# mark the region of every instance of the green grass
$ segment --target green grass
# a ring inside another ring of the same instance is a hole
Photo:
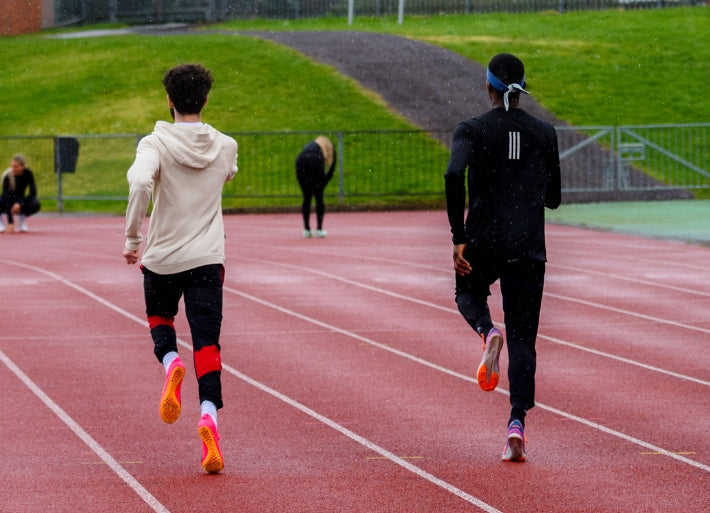
[[[292,50],[255,38],[231,35],[199,35],[162,37],[134,36],[60,40],[29,36],[3,40],[3,52],[7,58],[0,66],[0,88],[13,108],[0,110],[0,135],[150,133],[156,120],[169,118],[166,98],[161,83],[163,72],[179,62],[199,61],[212,70],[216,80],[203,119],[226,132],[266,131],[389,130],[412,130],[412,126],[388,108],[380,98],[329,67],[311,61]],[[126,195],[125,173],[134,158],[135,139],[128,137],[123,139],[82,139],[77,173],[64,176],[63,192],[67,195]],[[249,159],[250,145],[240,148],[240,173],[227,191],[228,195],[241,186],[239,194],[283,196],[284,187],[292,195],[298,195],[293,176],[293,159],[308,138],[304,137],[286,151],[285,157],[264,167],[261,160]],[[51,147],[51,140],[24,139],[20,140],[0,140],[0,158],[8,161],[15,152],[25,153],[32,169],[45,171],[38,174],[40,193],[48,195],[56,190]],[[265,206],[266,199],[226,199],[226,206]],[[96,202],[66,201],[67,209],[95,208]],[[392,168],[395,164],[386,154],[380,164]],[[268,191],[264,191],[263,176],[271,177]],[[294,204],[293,197],[269,202]],[[425,135],[419,135],[420,144],[432,144]],[[250,191],[246,186],[255,180],[259,181]],[[439,159],[446,151],[439,145]]]
[[[41,34],[0,40],[0,135],[150,133],[156,119],[168,119],[165,94],[160,83],[164,71],[179,62],[200,61],[212,70],[216,79],[203,119],[224,131],[315,131],[407,129],[412,126],[388,108],[380,98],[329,67],[311,61],[296,52],[273,43],[243,36],[210,34],[183,36],[130,36],[59,40]],[[234,21],[220,27],[235,30],[357,30],[398,34],[439,44],[485,64],[494,53],[509,50],[526,61],[528,84],[536,99],[556,115],[573,125],[605,125],[702,122],[710,120],[710,109],[705,88],[710,69],[706,55],[710,49],[710,9],[701,7],[654,10],[523,14],[486,14],[405,18],[405,24],[399,27],[393,18],[356,18],[352,28],[342,19]],[[116,141],[83,141],[77,174],[65,176],[65,194],[126,194],[125,172],[132,160],[132,140]],[[304,142],[300,140],[281,157],[257,168],[247,144],[240,149],[240,174],[226,196],[235,195],[234,188],[262,194],[265,187],[283,199],[225,199],[226,206],[235,207],[293,204],[292,158]],[[383,181],[394,170],[401,174],[412,173],[405,185],[408,189],[439,190],[441,173],[426,177],[412,172],[422,163],[405,161],[391,151],[382,151],[383,157],[344,171],[357,187],[363,171]],[[51,151],[36,142],[0,140],[0,161],[7,161],[17,151],[26,153],[34,170],[39,170],[41,193],[50,194],[54,186]],[[121,203],[108,207],[92,202],[69,202],[66,208],[123,210]],[[345,199],[345,206],[363,201],[360,195],[373,193],[370,186],[355,190]],[[441,145],[435,144],[425,158],[437,163],[446,157]],[[358,154],[358,142],[346,149],[349,155]]]
[[[423,17],[406,17],[403,26],[398,26],[393,18],[355,18],[352,30],[392,33],[427,41],[450,49],[483,64],[500,51],[515,53],[526,63],[527,79],[535,98],[558,117],[575,126],[702,122],[710,120],[710,103],[705,92],[710,70],[710,61],[705,57],[710,51],[710,7],[651,10],[572,12],[574,13],[488,14]],[[349,30],[344,19],[237,21],[222,25],[226,28],[245,30]]]
[[[147,133],[152,130],[155,120],[168,118],[167,104],[161,82],[163,72],[181,62],[201,62],[213,71],[215,82],[204,118],[225,131],[357,129],[400,129],[410,127],[405,121],[388,111],[381,99],[338,74],[332,68],[312,62],[292,50],[250,37],[215,35],[157,37],[130,35],[131,36],[60,40],[34,36],[3,39],[0,84],[4,104],[13,107],[0,110],[0,135],[119,133]]]

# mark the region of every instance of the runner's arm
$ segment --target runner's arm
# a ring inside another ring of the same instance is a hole
[[[445,174],[445,189],[447,208],[447,212],[452,234],[452,240],[455,245],[466,243],[465,228],[466,180],[466,169],[473,153],[473,146],[467,125],[461,123],[455,130],[452,138],[450,159]]]
[[[126,221],[124,255],[128,263],[135,263],[132,258],[137,256],[137,251],[143,239],[141,229],[153,191],[153,184],[159,170],[159,156],[156,150],[143,139],[138,147],[135,161],[129,169],[127,175],[129,186],[129,198],[126,213]]]

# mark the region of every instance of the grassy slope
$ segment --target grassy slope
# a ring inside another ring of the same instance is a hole
[[[389,110],[379,97],[338,74],[332,68],[310,61],[294,51],[255,38],[229,35],[200,35],[162,37],[132,36],[61,40],[34,36],[3,39],[2,52],[6,60],[0,64],[0,89],[3,93],[4,108],[0,108],[0,135],[150,133],[156,119],[169,119],[165,93],[161,86],[162,73],[177,63],[198,61],[211,69],[216,80],[203,119],[224,131],[319,131],[325,128],[342,130],[411,129],[411,125]],[[122,196],[126,189],[125,172],[134,157],[133,140],[82,140],[77,174],[64,176],[64,194]],[[51,149],[41,151],[36,141],[0,141],[0,158],[6,162],[17,151],[27,154],[32,168],[46,170],[53,168]],[[267,170],[248,165],[253,148],[244,147],[240,149],[240,167],[243,171],[231,187],[246,191],[258,174],[292,173],[293,148],[288,155],[288,162],[279,162]],[[69,209],[97,209],[122,211],[123,202],[107,204],[67,203]],[[40,193],[48,195],[57,189],[51,172],[38,174]],[[276,178],[269,182],[293,189],[292,180]],[[304,141],[298,141],[296,148],[300,148]],[[239,205],[256,204],[243,201]]]
[[[6,108],[0,109],[0,135],[30,134],[145,133],[151,130],[156,119],[167,118],[167,105],[161,83],[163,72],[179,62],[200,62],[211,69],[216,79],[205,115],[208,121],[224,130],[243,131],[344,129],[405,128],[410,126],[389,111],[379,98],[362,90],[352,81],[344,78],[328,67],[311,62],[294,52],[271,43],[247,37],[213,35],[164,37],[132,36],[61,40],[33,36],[1,40],[3,59],[0,65],[0,88]]]
[[[486,63],[494,54],[507,51],[519,55],[526,64],[528,82],[537,99],[557,116],[574,125],[605,125],[702,122],[710,120],[710,104],[704,91],[710,71],[710,61],[705,57],[710,50],[710,7],[654,10],[573,12],[562,15],[556,13],[459,15],[424,18],[407,18],[401,27],[390,18],[374,19],[355,19],[352,30],[394,33],[428,41],[451,49],[479,62]],[[347,30],[347,23],[339,19],[287,21],[239,21],[226,24],[229,28],[285,30]]]

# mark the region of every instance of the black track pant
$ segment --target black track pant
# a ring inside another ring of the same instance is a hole
[[[4,195],[0,197],[0,214],[4,213],[7,214],[8,224],[14,224],[14,217],[11,211],[12,207],[15,203],[20,203],[21,207],[20,213],[28,217],[37,213],[40,209],[40,202],[34,197],[30,196],[23,198],[15,198],[14,196]]]
[[[178,310],[179,299],[184,296],[185,311],[192,335],[194,364],[198,382],[200,402],[210,400],[219,408],[223,407],[221,387],[221,360],[219,340],[222,318],[224,266],[215,264],[196,268],[176,274],[164,275],[157,274],[142,266],[146,310],[154,346],[154,353],[160,362],[169,351],[177,351],[176,333],[173,322]]]
[[[304,223],[304,228],[310,231],[310,215],[312,199],[315,196],[316,208],[316,213],[317,229],[322,231],[325,211],[324,194],[324,188],[312,189],[302,187],[303,200],[301,207],[301,211]]]
[[[534,406],[536,359],[535,343],[537,335],[545,272],[545,262],[523,259],[508,260],[480,253],[467,249],[464,255],[474,270],[467,276],[456,276],[456,301],[460,312],[472,328],[479,334],[487,335],[493,326],[487,302],[490,292],[490,285],[499,279],[503,301],[504,318],[509,359],[508,375],[510,388],[511,416],[510,420],[517,419],[524,423],[525,413]]]
[[[321,230],[323,226],[323,222],[325,211],[324,193],[325,183],[325,177],[323,169],[323,158],[321,154],[316,155],[308,154],[300,154],[296,161],[296,170],[297,180],[302,192],[303,198],[301,209],[305,229],[310,231],[310,216],[312,200],[315,196],[316,210],[317,229]]]

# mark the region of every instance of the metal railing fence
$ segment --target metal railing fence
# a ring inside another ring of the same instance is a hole
[[[268,18],[301,18],[331,16],[344,17],[348,12],[348,0],[54,0],[56,25],[103,22],[107,21],[142,24],[174,22],[211,22],[231,19],[259,17]],[[659,8],[673,6],[690,6],[706,4],[706,0],[406,0],[404,8],[406,15],[452,14],[492,12],[523,12],[600,10],[614,8]],[[398,12],[399,0],[355,0],[354,11],[357,16],[371,16],[392,15]]]
[[[450,141],[451,132],[433,131],[332,131],[325,132],[230,132],[239,144],[239,172],[233,181],[225,185],[223,196],[226,208],[271,208],[297,205],[300,192],[295,176],[295,158],[305,145],[319,135],[329,135],[337,152],[337,171],[326,192],[330,202],[350,207],[377,204],[385,206],[420,202],[441,203],[443,199],[443,176],[450,151],[441,141]],[[631,191],[693,191],[710,188],[709,123],[606,127],[557,127],[562,173],[563,199],[588,200]],[[135,134],[78,135],[79,153],[75,173],[55,174],[55,137],[31,136],[0,137],[0,158],[7,162],[17,153],[24,154],[35,175],[41,199],[55,202],[59,211],[68,203],[92,210],[85,202],[125,202],[127,194],[126,172],[135,158],[135,146],[142,136]]]

